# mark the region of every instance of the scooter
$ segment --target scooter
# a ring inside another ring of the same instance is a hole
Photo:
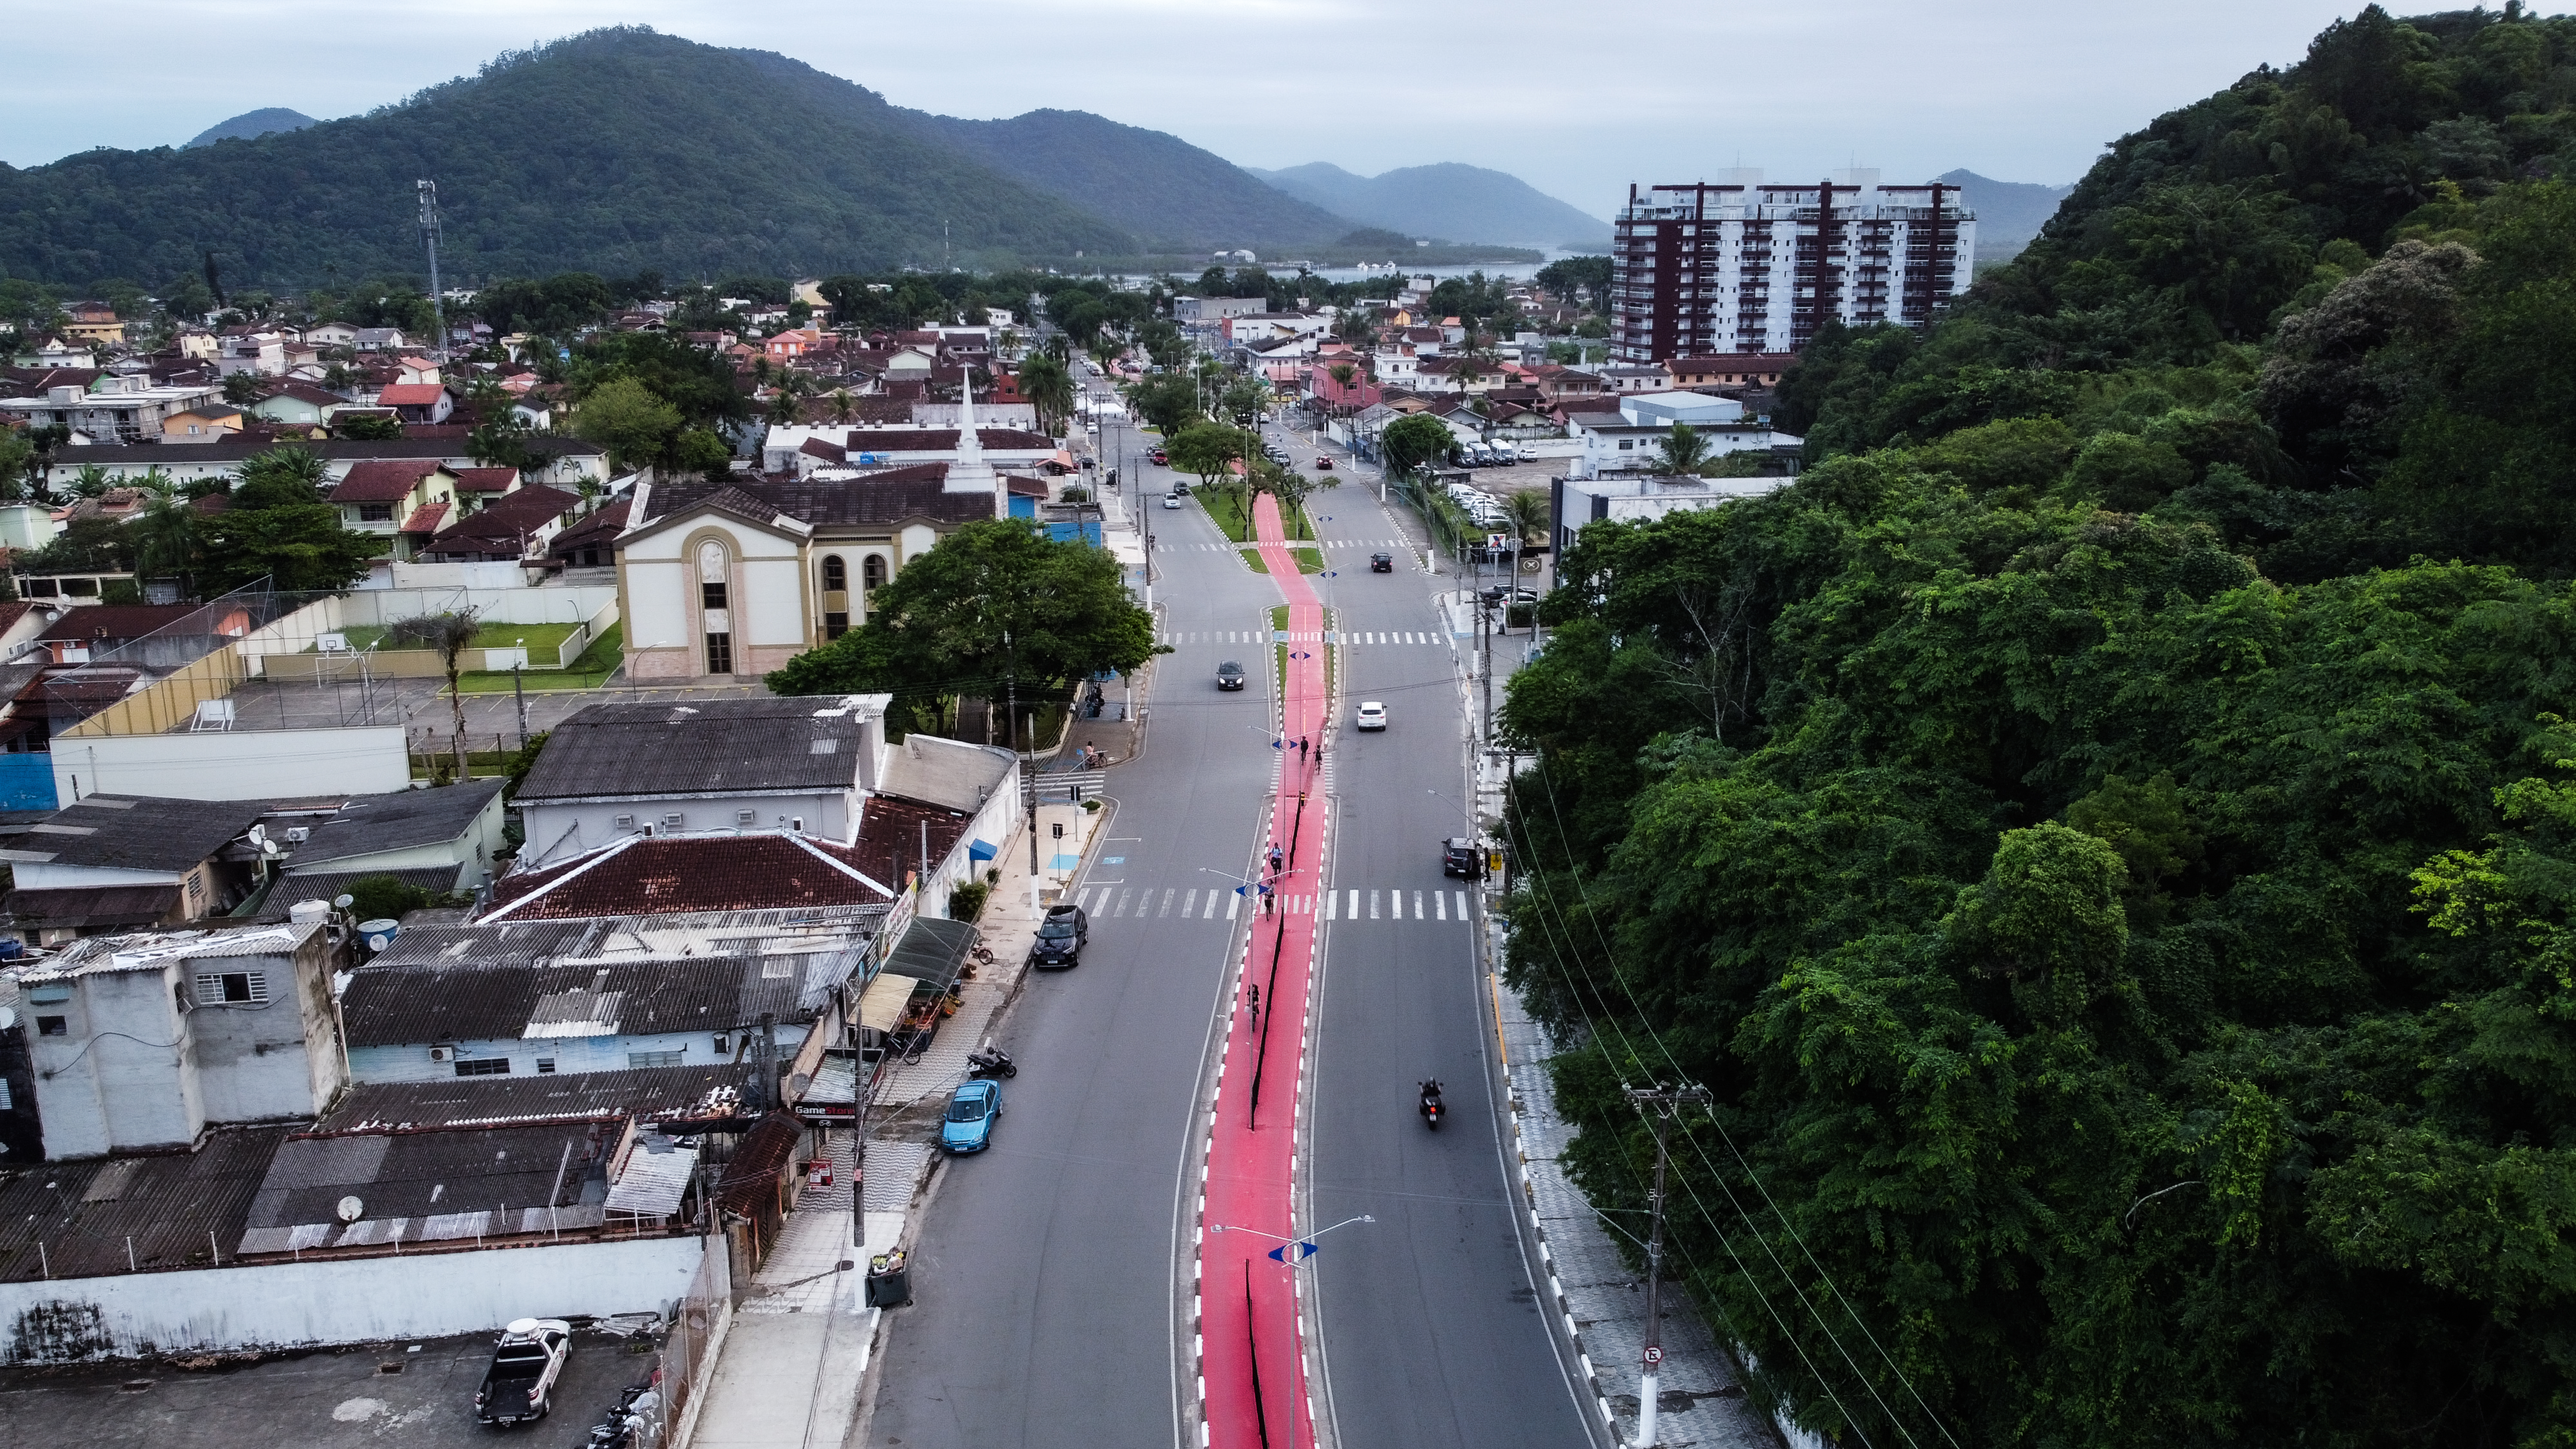
[[[980,1079],[996,1077],[1013,1078],[1017,1075],[1016,1064],[1008,1054],[997,1047],[971,1051],[967,1059],[970,1078]]]
[[[1445,1109],[1441,1096],[1441,1084],[1435,1080],[1421,1082],[1421,1095],[1418,1110],[1430,1129],[1436,1132]]]

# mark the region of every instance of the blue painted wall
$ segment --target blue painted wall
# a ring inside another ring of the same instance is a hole
[[[0,811],[54,810],[59,808],[51,757],[46,751],[20,753],[0,753]]]

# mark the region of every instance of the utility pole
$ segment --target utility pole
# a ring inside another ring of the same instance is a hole
[[[447,338],[443,315],[443,297],[438,262],[439,222],[434,181],[422,179],[416,182],[419,207],[419,224],[427,251],[430,274],[430,295],[437,332],[432,353],[432,359],[443,364],[447,359]]]
[[[1655,1136],[1656,1150],[1647,1269],[1647,1325],[1642,1359],[1638,1434],[1633,1449],[1654,1449],[1657,1444],[1657,1400],[1662,1352],[1660,1341],[1660,1292],[1667,1154],[1666,1134],[1672,1106],[1707,1104],[1711,1095],[1705,1087],[1686,1085],[1673,1089],[1625,1089],[1629,1100],[1649,1112]]]

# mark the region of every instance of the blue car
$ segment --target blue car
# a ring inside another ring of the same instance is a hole
[[[949,1152],[959,1154],[978,1152],[989,1146],[994,1123],[1002,1113],[1001,1092],[998,1083],[988,1080],[973,1080],[958,1086],[949,1103],[941,1131],[941,1146]]]

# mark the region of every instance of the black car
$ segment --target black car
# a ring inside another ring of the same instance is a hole
[[[1087,940],[1087,913],[1079,906],[1059,905],[1051,908],[1039,927],[1030,958],[1031,965],[1038,968],[1072,967],[1078,964],[1079,953]]]
[[[1372,553],[1369,561],[1370,571],[1377,573],[1391,573],[1393,569],[1393,560],[1391,554],[1383,552]]]
[[[1480,596],[1482,603],[1488,607],[1499,606],[1507,602],[1515,605],[1534,604],[1538,598],[1537,590],[1524,587],[1491,586],[1485,589]]]
[[[1442,864],[1444,875],[1461,877],[1470,880],[1481,879],[1485,873],[1486,855],[1473,840],[1462,838],[1451,838],[1443,841]]]
[[[1246,677],[1242,666],[1238,661],[1227,660],[1218,665],[1216,676],[1217,687],[1222,691],[1240,691],[1246,687]]]

